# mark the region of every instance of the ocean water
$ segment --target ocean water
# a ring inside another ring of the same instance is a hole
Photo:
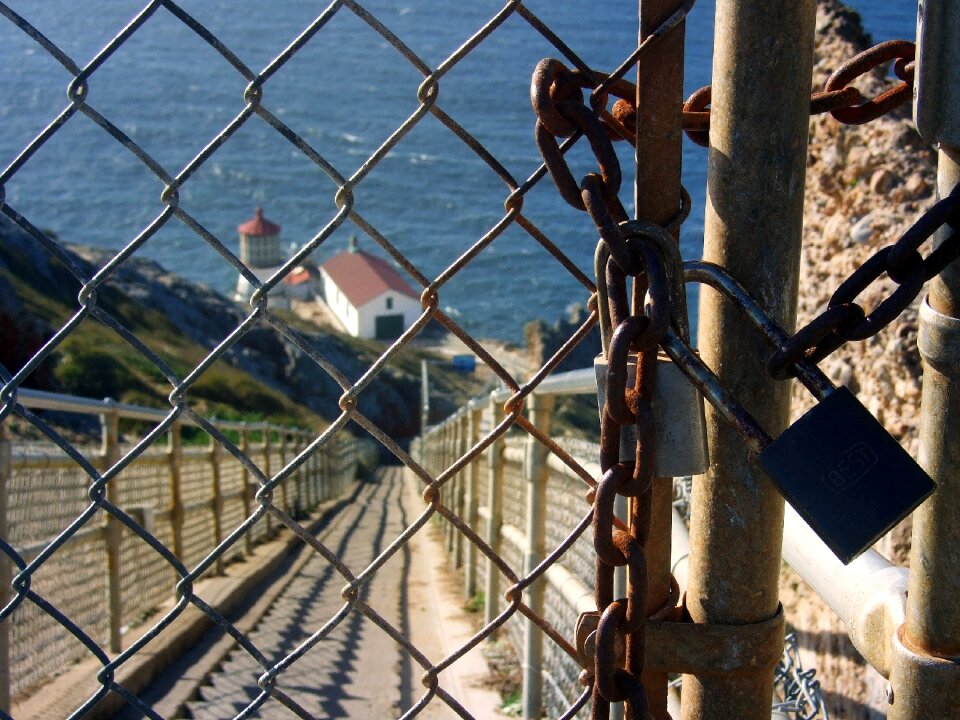
[[[374,151],[416,111],[421,74],[356,15],[342,9],[264,85],[263,105],[295,131],[345,178],[357,173]],[[89,80],[88,104],[136,141],[171,175],[176,175],[243,110],[244,78],[164,7],[159,9]],[[436,277],[500,221],[508,191],[503,181],[459,139],[428,114],[356,185],[354,209],[398,247],[428,278]],[[67,241],[120,249],[139,236],[163,210],[159,178],[87,118],[77,113],[5,185],[7,205]],[[315,237],[337,218],[336,183],[262,120],[253,116],[180,189],[180,206],[231,249],[237,250],[236,228],[261,204],[269,218],[283,226],[283,241],[295,247]],[[538,60],[558,53],[521,18],[514,14],[441,79],[438,105],[484,145],[520,183],[541,163],[533,139],[534,117],[528,101],[530,74]],[[524,322],[538,317],[550,322],[587,297],[586,290],[521,229],[511,226],[441,288],[441,305],[475,336],[520,341]],[[15,26],[0,17],[0,169],[5,168],[65,107],[69,72]],[[324,3],[293,0],[271,3],[229,0],[182,0],[181,6],[221,39],[255,73],[263,69],[324,10]],[[434,69],[504,6],[502,0],[370,0],[362,5]],[[529,0],[526,4],[595,69],[613,70],[635,45],[636,0],[592,1]],[[82,67],[138,13],[144,3],[136,0],[34,0],[9,3]],[[228,294],[237,281],[232,267],[180,221],[173,218],[137,252],[182,275]],[[596,235],[586,215],[567,207],[547,180],[525,198],[524,213],[590,276]],[[687,22],[686,92],[710,82],[714,4],[700,0]],[[684,257],[700,256],[707,153],[686,140],[683,151],[684,181],[695,207],[682,232]],[[899,0],[854,0],[875,40],[914,37],[916,4]],[[345,248],[349,234],[360,234],[362,248],[379,250],[347,220],[311,256],[319,263]],[[628,206],[632,198],[629,148],[618,148],[626,176],[620,196]],[[596,167],[583,147],[569,154],[577,177]]]

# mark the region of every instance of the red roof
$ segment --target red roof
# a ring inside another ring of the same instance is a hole
[[[238,226],[237,230],[239,233],[251,236],[268,236],[277,235],[281,232],[281,227],[265,218],[261,207],[256,207],[254,218]]]
[[[383,259],[361,251],[340,253],[325,263],[322,267],[354,307],[358,308],[387,291],[391,290],[415,299],[419,299],[419,295],[413,291],[398,271]]]
[[[283,279],[283,283],[287,285],[297,285],[302,284],[311,280],[311,275],[310,270],[302,266],[297,266]]]

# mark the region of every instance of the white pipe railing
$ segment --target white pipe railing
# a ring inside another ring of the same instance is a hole
[[[889,673],[891,644],[896,630],[903,622],[908,569],[893,565],[874,550],[869,550],[847,566],[843,565],[793,510],[787,507],[783,545],[783,557],[828,604],[846,624],[853,644],[871,665],[886,677]],[[593,610],[592,577],[578,577],[561,559],[544,574],[547,586],[562,599],[572,617],[586,610]],[[454,424],[465,422],[466,412],[462,411],[430,429],[418,441],[429,470],[442,470],[464,452],[467,447],[451,445]],[[490,515],[488,504],[479,507],[478,515],[488,530],[485,539],[493,548],[508,547],[521,557],[529,545],[529,538],[543,534],[541,528],[522,528]],[[583,369],[548,377],[531,392],[538,397],[571,394],[591,394],[596,392],[594,369]],[[684,520],[675,511],[672,532],[672,569],[682,592],[686,586],[689,539]],[[487,478],[503,478],[505,464],[523,468],[524,476],[537,469],[528,467],[518,447],[503,449],[499,440],[487,450]],[[498,408],[513,393],[501,387],[488,397],[471,401],[470,407]],[[555,457],[550,456],[545,464],[553,477],[576,478],[575,474]],[[501,608],[494,599],[486,598],[485,622],[491,622]],[[577,458],[589,472],[595,475],[600,471],[595,459]],[[534,517],[539,522],[552,522],[549,511]],[[488,490],[489,497],[495,497],[502,491],[498,487],[495,492]],[[488,578],[486,588],[499,587]],[[488,562],[487,573],[497,573]],[[527,658],[521,658],[524,668],[528,665]],[[552,688],[559,685],[551,678]],[[460,488],[452,478],[452,487]]]

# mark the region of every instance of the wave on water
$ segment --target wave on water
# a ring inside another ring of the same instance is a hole
[[[409,156],[410,163],[415,165],[420,164],[432,164],[443,159],[440,156],[423,153],[411,153]]]

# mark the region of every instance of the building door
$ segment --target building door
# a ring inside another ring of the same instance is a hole
[[[375,338],[378,340],[390,340],[398,338],[403,332],[404,328],[404,318],[403,314],[393,314],[391,315],[383,315],[375,317]]]

